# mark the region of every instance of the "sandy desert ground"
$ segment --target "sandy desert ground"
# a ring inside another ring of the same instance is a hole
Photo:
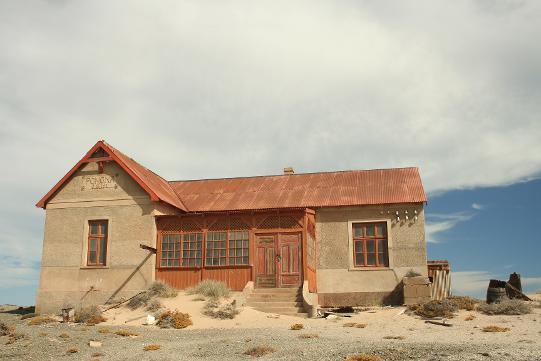
[[[455,317],[448,321],[454,326],[446,327],[425,323],[422,319],[405,314],[404,307],[372,307],[349,318],[323,319],[305,319],[288,316],[274,316],[244,307],[234,320],[216,320],[200,314],[205,301],[193,301],[194,296],[189,296],[182,293],[174,299],[162,299],[167,308],[191,313],[194,325],[182,330],[160,329],[155,326],[144,326],[146,312],[132,311],[124,307],[106,312],[107,322],[92,326],[69,323],[54,323],[30,327],[14,307],[4,306],[0,314],[0,321],[13,326],[26,337],[9,344],[7,336],[0,337],[0,360],[185,360],[248,360],[256,358],[243,353],[251,347],[267,346],[276,351],[262,356],[261,360],[344,360],[348,355],[364,353],[378,356],[382,360],[541,360],[541,308],[535,308],[532,314],[517,316],[488,316],[477,312],[459,311]],[[495,333],[482,332],[483,327],[490,325],[510,328],[509,332]],[[113,333],[117,330],[128,330],[139,335],[124,338]],[[144,345],[159,344],[161,349],[154,351],[144,351]],[[290,330],[290,325],[301,322],[305,327],[299,331]],[[365,328],[343,327],[350,322],[366,324]],[[101,347],[89,347],[90,340],[101,342]],[[465,320],[470,315],[476,316],[472,321]],[[78,351],[73,353],[66,352],[71,348]]]

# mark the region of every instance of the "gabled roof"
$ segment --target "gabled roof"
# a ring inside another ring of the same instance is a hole
[[[330,172],[218,179],[179,181],[167,181],[110,145],[103,141],[98,141],[89,151],[35,206],[45,208],[46,203],[75,172],[85,163],[100,160],[117,162],[149,195],[152,201],[162,201],[186,212],[235,211],[285,208],[309,208],[426,202],[427,198],[421,180],[418,168],[403,168]],[[100,148],[109,155],[101,159],[100,152]]]
[[[269,176],[238,178],[183,181],[170,182],[174,190],[190,211],[195,212],[235,210],[250,210],[278,208],[310,208],[344,206],[407,203],[421,203],[427,201],[419,173],[418,168],[396,168],[394,169],[360,170]]]
[[[148,194],[151,200],[156,201],[162,201],[184,211],[188,211],[185,206],[172,189],[167,181],[138,163],[101,139],[96,143],[74,167],[35,205],[44,209],[46,204],[49,200],[72,175],[84,164],[101,159],[109,161],[114,161],[122,167]],[[93,158],[93,154],[101,148],[110,156],[103,158]]]

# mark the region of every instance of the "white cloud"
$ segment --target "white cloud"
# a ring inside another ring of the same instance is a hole
[[[468,295],[480,298],[485,298],[490,279],[506,280],[509,278],[509,274],[504,273],[498,274],[486,271],[460,271],[460,272],[451,272],[451,281],[452,293],[455,295]],[[541,277],[521,277],[521,282],[524,293],[531,293],[541,288]]]
[[[43,213],[32,206],[99,139],[103,138],[169,180],[279,173],[284,166],[293,166],[298,172],[419,165],[426,189],[432,193],[471,187],[505,185],[538,176],[541,171],[541,102],[541,51],[537,36],[541,31],[541,1],[508,4],[504,2],[436,2],[428,0],[412,3],[308,1],[288,2],[211,2],[166,0],[158,3],[146,1],[114,2],[24,1],[0,2],[0,149],[3,171],[0,180],[0,197],[7,212],[0,217],[0,227],[10,226],[10,234],[0,239],[0,256],[12,255],[28,263],[39,258]],[[427,225],[428,240],[435,242],[438,234],[464,220],[450,217]],[[13,240],[29,239],[27,256]]]
[[[477,203],[473,203],[471,206],[473,209],[477,210],[481,210],[485,207],[482,205]]]
[[[461,222],[469,221],[474,215],[469,213],[459,212],[461,213],[447,214],[430,214],[427,219],[425,226],[426,242],[431,243],[441,243],[440,234],[451,229]]]
[[[521,278],[521,283],[523,287],[527,287],[533,289],[533,288],[540,289],[541,287],[541,277],[525,277]]]
[[[486,271],[463,271],[459,272],[451,272],[451,281],[452,293],[455,295],[471,295],[478,297],[486,292],[490,279],[498,279],[497,275],[492,274]]]

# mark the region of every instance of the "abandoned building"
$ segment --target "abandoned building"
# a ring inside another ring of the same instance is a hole
[[[424,218],[424,206],[427,200],[417,168],[382,169],[296,174],[290,168],[280,175],[201,180],[167,181],[105,142],[99,140],[86,154],[36,205],[46,210],[40,282],[36,302],[37,312],[56,312],[65,307],[80,307],[129,297],[145,289],[155,280],[160,280],[182,290],[206,279],[221,280],[237,291],[265,288],[291,288],[301,291],[307,305],[336,306],[392,302],[394,291],[408,271],[412,270],[426,277],[427,269]]]

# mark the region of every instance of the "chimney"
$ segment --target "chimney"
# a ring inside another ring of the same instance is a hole
[[[286,175],[290,175],[294,174],[294,169],[291,167],[287,167],[283,168],[283,174]]]

